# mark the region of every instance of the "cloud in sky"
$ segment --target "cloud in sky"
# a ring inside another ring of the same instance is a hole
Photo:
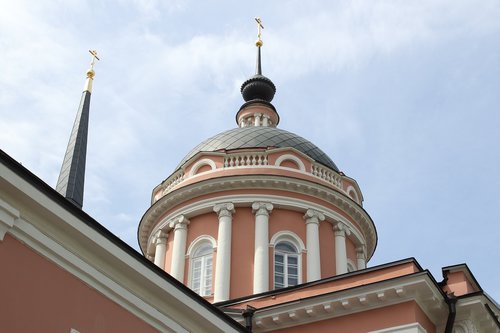
[[[103,59],[97,64],[91,108],[86,188],[84,210],[137,249],[135,232],[138,221],[148,207],[152,188],[166,178],[189,150],[205,138],[235,126],[234,116],[242,102],[238,87],[254,70],[256,29],[252,18],[260,14],[264,21],[263,71],[276,83],[278,89],[274,103],[281,115],[280,127],[306,137],[328,153],[344,172],[358,180],[365,197],[365,207],[375,220],[379,234],[379,245],[371,265],[413,255],[439,278],[439,267],[467,261],[486,290],[498,299],[500,295],[495,278],[500,272],[487,257],[494,253],[499,232],[500,182],[495,170],[500,160],[498,145],[500,64],[500,2],[491,0],[481,2],[441,0],[423,1],[314,1],[257,2],[119,1],[0,1],[0,61],[4,66],[0,81],[0,147],[52,186],[56,182],[90,59],[87,50],[95,47]]]

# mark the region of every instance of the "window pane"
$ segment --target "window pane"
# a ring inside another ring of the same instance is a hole
[[[297,256],[293,256],[289,255],[288,258],[288,264],[292,265],[297,266],[298,262],[298,258]]]
[[[279,242],[279,243],[275,245],[275,249],[279,251],[282,251],[290,253],[297,253],[297,250],[295,246],[288,242]]]
[[[298,279],[296,278],[289,277],[288,280],[288,286],[293,286],[298,284]]]
[[[198,257],[203,256],[207,254],[212,253],[212,248],[210,244],[205,244],[196,249],[196,250],[193,255],[194,258]]]
[[[275,271],[278,275],[278,273],[283,274],[284,272],[284,268],[283,264],[277,263],[275,265]]]

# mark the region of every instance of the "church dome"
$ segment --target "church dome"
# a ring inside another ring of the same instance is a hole
[[[280,129],[273,127],[253,127],[236,128],[218,134],[202,142],[190,151],[182,160],[179,164],[176,169],[180,167],[187,161],[199,152],[211,152],[223,150],[230,150],[250,148],[293,148],[303,153],[318,162],[338,172],[340,171],[330,157],[314,144],[296,134]]]

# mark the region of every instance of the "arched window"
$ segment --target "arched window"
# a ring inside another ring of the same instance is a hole
[[[281,241],[274,245],[274,289],[282,288],[296,285],[300,283],[299,264],[299,253],[297,247],[289,241]]]
[[[197,293],[202,296],[208,296],[212,294],[213,250],[213,246],[209,243],[203,243],[194,251],[191,257],[190,264],[190,269],[191,273],[190,278],[190,285],[191,289]]]

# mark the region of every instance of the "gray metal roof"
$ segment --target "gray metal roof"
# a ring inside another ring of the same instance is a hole
[[[335,164],[324,152],[311,142],[293,133],[281,129],[270,127],[245,127],[232,129],[218,134],[204,141],[191,150],[183,159],[176,168],[177,169],[189,159],[199,152],[209,152],[221,150],[228,150],[246,148],[265,148],[269,147],[284,148],[294,148],[310,157],[316,161],[338,172],[339,170]]]

